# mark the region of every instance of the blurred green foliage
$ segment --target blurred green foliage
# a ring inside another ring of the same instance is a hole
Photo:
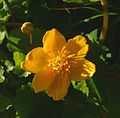
[[[120,45],[120,34],[119,36],[120,28],[120,5],[117,0],[109,1],[109,24],[106,38],[104,44],[100,45],[99,42],[99,37],[102,26],[102,22],[103,10],[99,0],[0,0],[0,118],[42,118],[84,118],[120,118]],[[65,36],[67,40],[79,34],[81,34],[87,38],[90,48],[87,57],[88,59],[96,64],[96,72],[93,78],[77,83],[73,81],[69,89],[69,91],[64,101],[55,102],[44,93],[35,94],[31,85],[31,83],[33,76],[31,73],[25,72],[20,68],[20,64],[24,59],[26,54],[32,49],[39,46],[42,46],[42,37],[46,31],[53,28],[56,28]],[[29,36],[23,34],[20,30],[21,24],[27,21],[32,22],[34,26],[33,37],[33,43],[34,44],[30,45],[29,40]]]

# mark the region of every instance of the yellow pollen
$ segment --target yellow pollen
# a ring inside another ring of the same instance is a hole
[[[67,60],[67,58],[63,58],[59,56],[57,56],[57,57],[50,60],[49,59],[48,66],[54,70],[55,71],[63,73],[65,72],[69,73],[70,66]]]
[[[70,73],[70,63],[69,62],[73,63],[71,64],[76,64],[76,60],[77,58],[76,54],[73,54],[69,55],[69,50],[68,52],[64,46],[60,52],[59,50],[56,57],[54,57],[48,61],[48,67],[52,68],[53,70],[57,72],[62,74],[65,73]]]

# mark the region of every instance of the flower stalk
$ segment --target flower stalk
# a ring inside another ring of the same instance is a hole
[[[103,8],[103,15],[104,13],[103,20],[103,24],[102,28],[99,39],[101,43],[104,42],[104,41],[106,37],[107,30],[108,26],[108,1],[106,0],[101,0],[101,4]]]

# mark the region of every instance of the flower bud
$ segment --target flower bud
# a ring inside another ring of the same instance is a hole
[[[32,23],[30,22],[26,22],[22,25],[21,30],[21,31],[27,35],[29,35],[30,40],[30,44],[32,44],[32,33],[34,28]]]
[[[32,33],[32,32],[34,28],[33,29],[33,24],[30,22],[26,22],[22,25],[21,30],[22,32],[28,35],[31,33]]]

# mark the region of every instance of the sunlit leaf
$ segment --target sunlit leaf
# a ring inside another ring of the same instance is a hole
[[[12,64],[13,63],[8,60],[5,60],[6,71],[9,73],[11,71],[13,71],[14,67],[14,65]]]
[[[78,90],[81,91],[88,97],[89,93],[89,89],[88,88],[85,80],[84,80],[80,82],[78,82],[72,81],[73,87]]]
[[[4,74],[4,70],[3,66],[0,66],[0,83],[4,82],[5,78],[3,74]]]
[[[2,43],[5,37],[6,31],[4,26],[0,26],[0,45]]]
[[[2,1],[4,0],[0,0],[0,3],[4,2]]]
[[[24,76],[24,73],[26,76],[30,73],[26,73],[28,74],[26,75],[23,70],[22,70],[20,66],[22,61],[24,60],[25,56],[26,55],[21,52],[16,51],[13,53],[13,57],[15,64],[15,71],[14,71],[16,74]]]
[[[3,21],[7,21],[10,16],[10,14],[3,8],[1,8],[0,11],[0,20]],[[3,22],[3,24],[4,24],[4,23]]]
[[[88,39],[92,42],[92,43],[97,42],[98,38],[98,29],[96,29],[91,32],[89,33],[91,34],[87,34]]]
[[[15,62],[15,64],[18,68],[23,60],[24,60],[25,56],[22,52],[17,52],[17,51],[13,53],[13,58]]]

